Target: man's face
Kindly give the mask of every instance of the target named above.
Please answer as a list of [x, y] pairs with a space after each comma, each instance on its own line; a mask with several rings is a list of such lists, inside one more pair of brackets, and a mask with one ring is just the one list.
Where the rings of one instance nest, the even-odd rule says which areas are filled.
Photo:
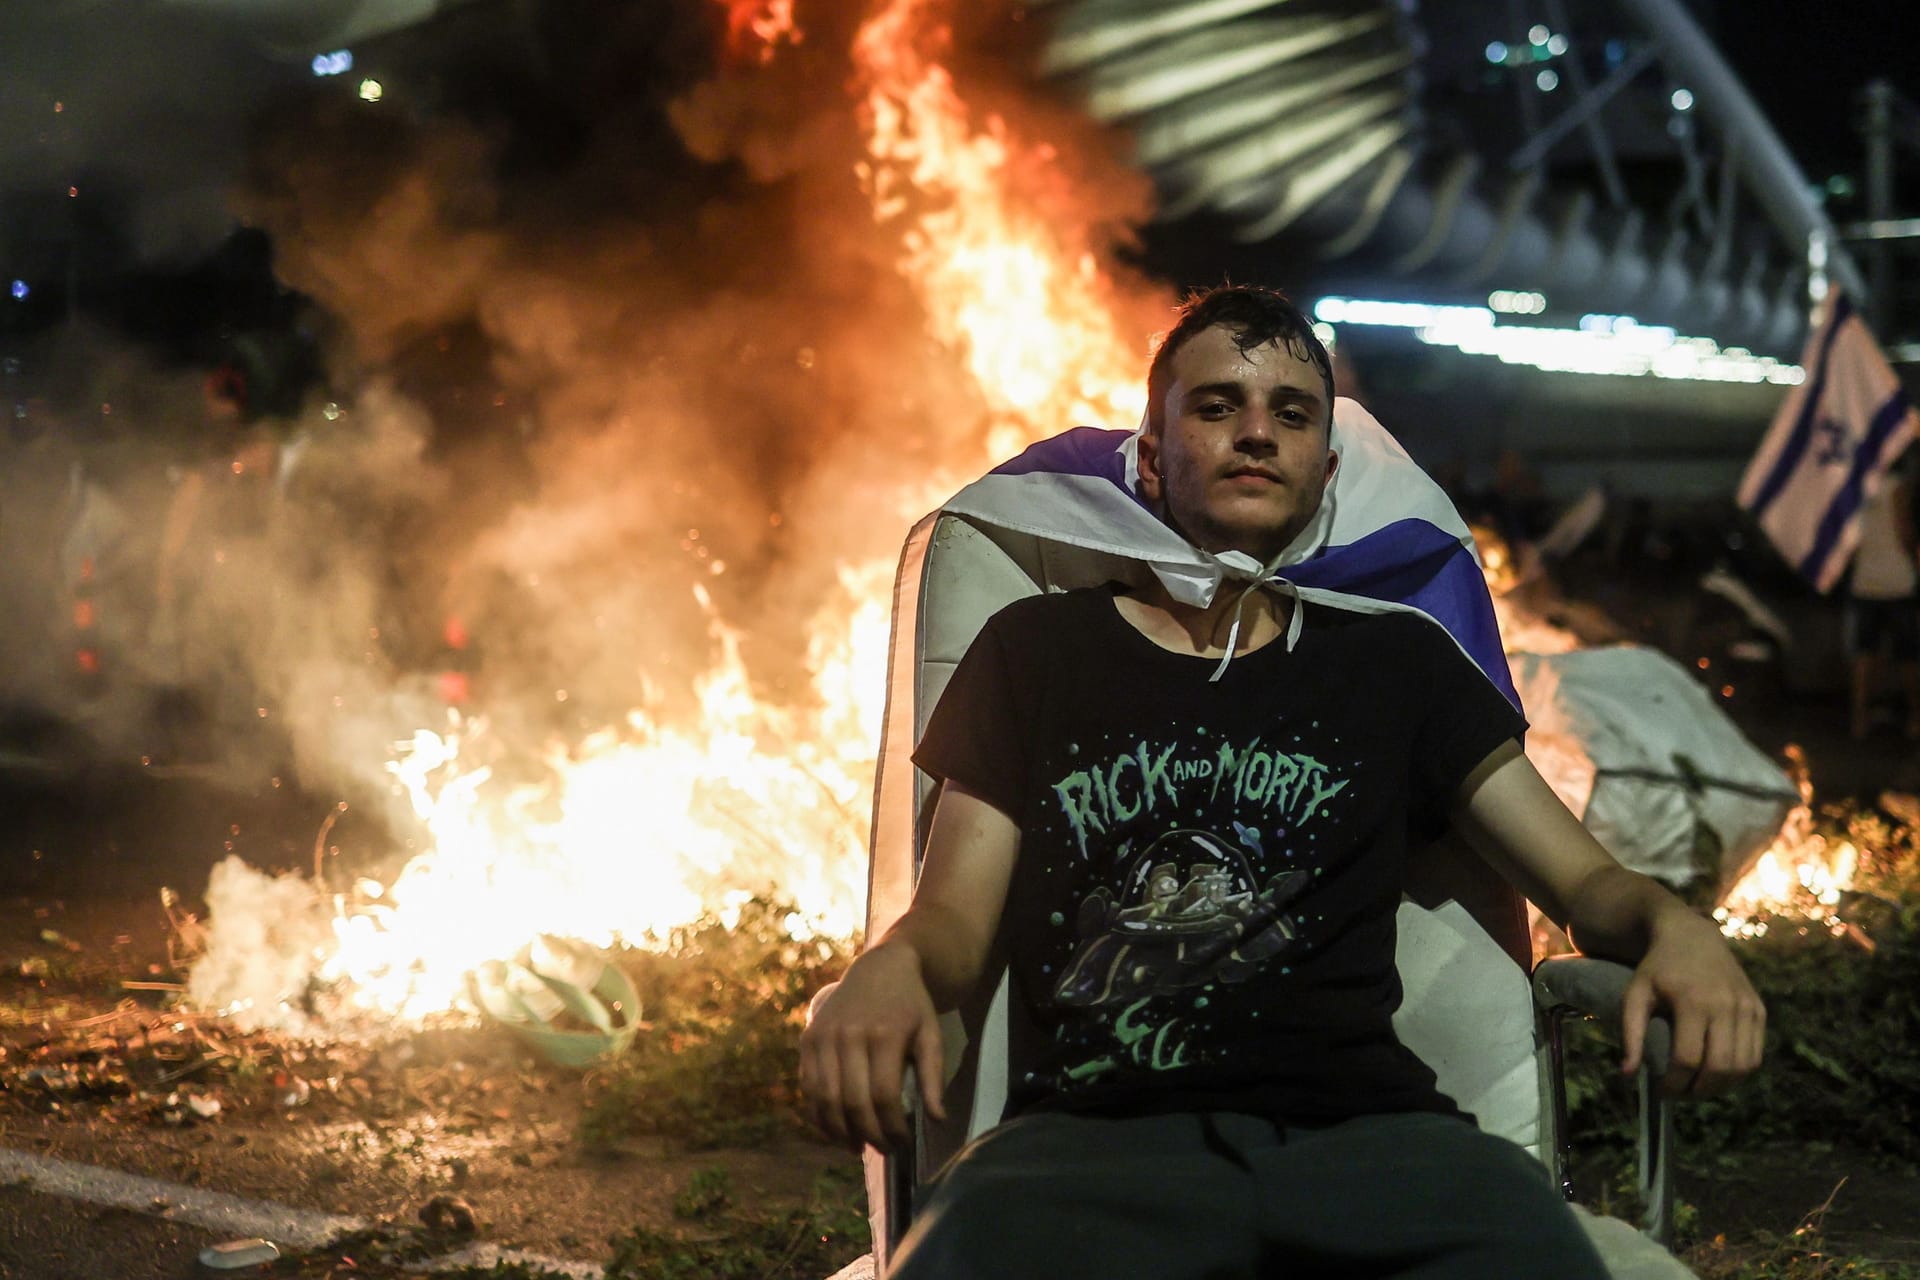
[[1330, 410], [1321, 373], [1311, 361], [1274, 342], [1241, 354], [1229, 329], [1217, 325], [1194, 336], [1174, 354], [1161, 432], [1143, 435], [1138, 449], [1141, 490], [1195, 546], [1216, 553], [1239, 549], [1265, 564], [1291, 543], [1315, 515], [1339, 461], [1329, 447]]

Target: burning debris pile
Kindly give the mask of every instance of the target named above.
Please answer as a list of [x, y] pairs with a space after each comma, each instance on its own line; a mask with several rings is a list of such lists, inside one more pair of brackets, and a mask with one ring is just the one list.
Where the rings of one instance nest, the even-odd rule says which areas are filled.
[[[1876, 809], [1815, 805], [1811, 767], [1802, 748], [1789, 745], [1784, 768], [1760, 755], [1678, 663], [1631, 644], [1631, 637], [1597, 610], [1560, 597], [1537, 557], [1522, 568], [1510, 546], [1491, 528], [1474, 528], [1505, 647], [1531, 724], [1527, 755], [1563, 800], [1620, 860], [1703, 902], [1730, 938], [1762, 938], [1781, 923], [1804, 934], [1811, 925], [1873, 950], [1873, 937], [1853, 916], [1869, 916], [1913, 893], [1919, 880], [1920, 800], [1894, 791], [1881, 795]], [[1547, 937], [1536, 920], [1537, 939], [1550, 950], [1565, 947], [1564, 938]], [[1595, 665], [1611, 651], [1617, 670]], [[1615, 794], [1598, 794], [1604, 780]]]
[[[48, 927], [35, 945], [23, 932], [0, 938], [10, 960], [0, 971], [0, 1117], [40, 1117], [49, 1122], [103, 1120], [112, 1129], [195, 1130], [217, 1125], [252, 1132], [293, 1122], [330, 1128], [442, 1123], [441, 1156], [509, 1160], [530, 1135], [524, 1111], [536, 1101], [571, 1142], [596, 1155], [616, 1154], [635, 1141], [666, 1138], [694, 1150], [723, 1145], [761, 1146], [780, 1133], [812, 1131], [799, 1109], [791, 1069], [792, 1037], [812, 993], [845, 969], [848, 947], [828, 938], [794, 941], [783, 908], [754, 900], [725, 921], [712, 918], [671, 930], [658, 949], [621, 951], [601, 974], [599, 953], [580, 944], [537, 939], [528, 963], [609, 1001], [622, 1039], [647, 1031], [628, 1051], [583, 1075], [594, 1035], [567, 1032], [561, 1016], [531, 1035], [517, 1035], [510, 1015], [481, 1026], [432, 1026], [400, 1038], [337, 1034], [358, 1029], [352, 1008], [311, 1004], [315, 1037], [289, 1036], [278, 1028], [248, 1029], [237, 1018], [132, 996], [178, 993], [183, 969], [158, 958], [155, 937], [120, 935], [108, 946], [94, 917], [81, 922], [81, 938]], [[499, 1005], [506, 990], [488, 964], [477, 977], [476, 1003]], [[499, 1131], [478, 1142], [461, 1142], [461, 1125]], [[303, 899], [282, 904], [281, 918], [297, 918], [310, 904]], [[289, 941], [267, 940], [260, 949], [299, 950]], [[191, 919], [175, 911], [174, 928], [192, 931]], [[56, 908], [40, 918], [69, 924]], [[324, 912], [308, 919], [324, 932]]]

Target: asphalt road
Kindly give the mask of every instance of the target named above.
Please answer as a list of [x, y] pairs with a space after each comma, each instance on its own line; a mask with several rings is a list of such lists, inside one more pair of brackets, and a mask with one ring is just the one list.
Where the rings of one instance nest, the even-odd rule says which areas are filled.
[[[50, 770], [0, 754], [0, 896], [29, 895], [38, 898], [101, 896], [155, 899], [162, 885], [192, 897], [204, 889], [211, 867], [232, 853], [265, 870], [311, 869], [315, 834], [339, 797], [305, 794], [292, 781], [251, 780], [237, 783], [207, 772], [147, 770], [133, 764]], [[383, 849], [388, 842], [353, 810], [330, 833], [329, 843], [349, 851]]]
[[[285, 789], [237, 792], [200, 778], [151, 776], [132, 768], [49, 769], [22, 751], [0, 769], [0, 900], [35, 919], [9, 921], [9, 928], [48, 929], [95, 942], [123, 930], [162, 929], [158, 894], [167, 885], [192, 898], [204, 890], [209, 870], [235, 840], [251, 858], [291, 865], [304, 827], [308, 848], [326, 804]], [[227, 1238], [219, 1233], [135, 1210], [83, 1203], [16, 1183], [0, 1186], [0, 1280], [168, 1280], [215, 1275], [198, 1262], [200, 1250]]]
[[0, 1187], [0, 1280], [181, 1280], [215, 1275], [198, 1262], [200, 1250], [225, 1238], [211, 1231], [128, 1210], [84, 1204], [14, 1185]]

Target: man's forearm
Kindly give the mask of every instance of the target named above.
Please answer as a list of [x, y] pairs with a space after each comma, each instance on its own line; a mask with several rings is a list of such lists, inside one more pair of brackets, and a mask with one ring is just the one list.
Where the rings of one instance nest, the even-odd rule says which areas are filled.
[[919, 968], [921, 979], [938, 1010], [945, 1012], [955, 1007], [980, 983], [991, 939], [975, 938], [961, 914], [937, 902], [915, 903], [870, 951], [886, 948], [910, 952]]
[[1707, 923], [1654, 879], [1616, 864], [1597, 868], [1584, 878], [1568, 902], [1568, 934], [1582, 952], [1636, 965], [1647, 953], [1659, 932], [1679, 922]]

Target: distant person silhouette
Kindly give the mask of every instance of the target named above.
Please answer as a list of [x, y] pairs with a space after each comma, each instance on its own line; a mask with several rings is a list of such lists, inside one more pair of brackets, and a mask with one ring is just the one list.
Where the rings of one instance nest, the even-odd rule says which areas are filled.
[[1904, 697], [1905, 735], [1920, 741], [1920, 603], [1915, 600], [1920, 574], [1916, 567], [1916, 534], [1909, 478], [1891, 474], [1863, 510], [1861, 538], [1853, 563], [1845, 614], [1846, 647], [1850, 660], [1850, 723], [1853, 739], [1866, 739], [1872, 728], [1872, 705], [1880, 678], [1883, 657], [1889, 655], [1898, 671]]

